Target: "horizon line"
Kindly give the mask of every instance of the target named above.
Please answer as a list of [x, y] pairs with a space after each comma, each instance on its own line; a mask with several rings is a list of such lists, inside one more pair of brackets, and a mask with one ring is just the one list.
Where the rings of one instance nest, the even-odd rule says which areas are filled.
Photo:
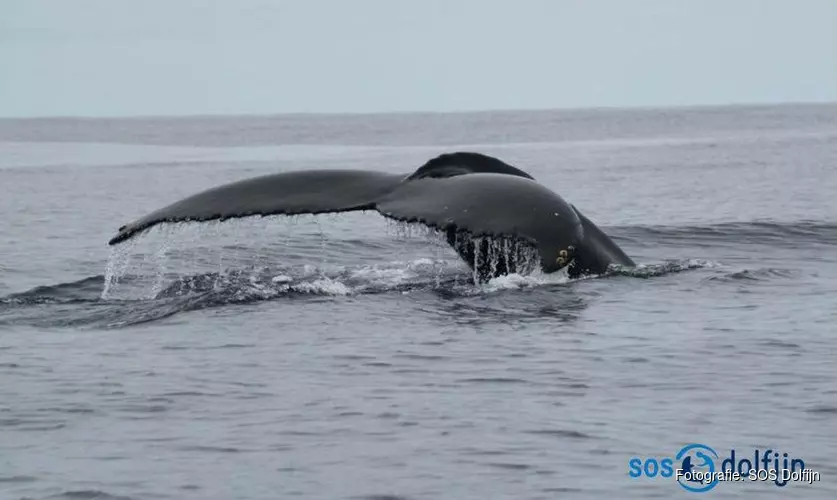
[[699, 104], [598, 106], [573, 106], [569, 107], [521, 108], [454, 109], [450, 110], [402, 110], [380, 111], [310, 111], [250, 113], [209, 113], [106, 115], [77, 115], [73, 114], [61, 115], [0, 116], [0, 120], [6, 121], [15, 120], [69, 120], [152, 119], [228, 118], [287, 117], [379, 116], [396, 115], [451, 115], [530, 112], [604, 112], [623, 111], [628, 112], [674, 110], [680, 111], [731, 108], [753, 108], [837, 105], [837, 100], [812, 100], [808, 101], [760, 102], [711, 103]]

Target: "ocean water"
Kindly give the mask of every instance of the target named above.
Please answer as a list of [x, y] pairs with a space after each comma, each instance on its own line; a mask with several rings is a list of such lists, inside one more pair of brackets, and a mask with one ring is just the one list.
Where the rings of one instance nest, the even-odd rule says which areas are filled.
[[[0, 498], [195, 499], [665, 498], [690, 495], [672, 478], [631, 477], [629, 460], [671, 457], [689, 443], [706, 444], [722, 458], [770, 449], [803, 460], [821, 479], [778, 486], [770, 481], [721, 482], [708, 493], [714, 497], [837, 498], [837, 331], [837, 105], [790, 105], [769, 107], [316, 116], [0, 120]], [[375, 213], [257, 218], [220, 223], [163, 226], [113, 250], [105, 244], [120, 225], [206, 187], [270, 172], [324, 168], [356, 168], [407, 173], [439, 153], [461, 150], [489, 153], [518, 166], [577, 206], [619, 243], [640, 267], [573, 282], [562, 275], [507, 276], [477, 287], [467, 266], [436, 235], [417, 226], [388, 222]]]

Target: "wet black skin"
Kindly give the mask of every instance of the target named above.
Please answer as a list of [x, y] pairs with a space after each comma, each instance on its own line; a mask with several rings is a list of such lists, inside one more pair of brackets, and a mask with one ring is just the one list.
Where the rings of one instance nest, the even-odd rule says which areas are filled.
[[253, 216], [331, 213], [361, 210], [374, 210], [391, 219], [408, 222], [418, 222], [442, 231], [448, 242], [472, 268], [476, 266], [476, 278], [481, 281], [505, 274], [531, 271], [531, 262], [521, 257], [528, 251], [535, 253], [544, 272], [554, 272], [568, 266], [570, 276], [605, 273], [610, 265], [634, 266], [633, 261], [596, 225], [558, 195], [535, 181], [529, 174], [496, 158], [472, 152], [447, 153], [432, 159], [409, 175], [357, 170], [315, 170], [279, 173], [244, 180], [213, 188], [186, 198], [121, 227], [108, 244], [114, 245], [129, 239], [160, 223], [173, 222], [220, 220]]

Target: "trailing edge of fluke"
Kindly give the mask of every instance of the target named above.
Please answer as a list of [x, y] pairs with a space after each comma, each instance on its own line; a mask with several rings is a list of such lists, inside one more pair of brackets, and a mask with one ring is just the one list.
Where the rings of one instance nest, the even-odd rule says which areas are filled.
[[[548, 273], [567, 267], [571, 276], [604, 273], [611, 264], [634, 266], [633, 261], [598, 227], [558, 195], [535, 181], [532, 176], [496, 158], [474, 152], [456, 152], [434, 157], [410, 175], [401, 175], [359, 170], [314, 170], [279, 173], [242, 180], [206, 190], [162, 208], [119, 228], [119, 233], [108, 242], [113, 245], [129, 239], [158, 223], [221, 220], [254, 216], [334, 213], [363, 210], [376, 210], [385, 217], [399, 221], [421, 223], [444, 232], [448, 241], [469, 265], [476, 268], [479, 279], [485, 280], [495, 276], [522, 271], [522, 260], [517, 258], [525, 250], [537, 252], [542, 270]], [[491, 241], [502, 241], [507, 251], [489, 256]]]

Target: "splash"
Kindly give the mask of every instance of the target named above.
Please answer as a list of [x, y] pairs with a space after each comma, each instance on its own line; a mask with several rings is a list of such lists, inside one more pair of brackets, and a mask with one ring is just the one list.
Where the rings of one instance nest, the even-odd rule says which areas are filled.
[[524, 275], [514, 273], [497, 277], [490, 280], [478, 288], [482, 291], [491, 293], [506, 290], [528, 288], [549, 285], [561, 285], [576, 281], [569, 278], [566, 267], [556, 272], [548, 274], [546, 274], [538, 270], [530, 274]]
[[[283, 224], [266, 224], [264, 220], [253, 218], [197, 224], [182, 223], [157, 226], [124, 244], [111, 248], [101, 299], [153, 299], [173, 294], [203, 293], [206, 280], [211, 280], [215, 291], [229, 289], [231, 279], [240, 285], [246, 281], [249, 288], [261, 288], [262, 292], [251, 290], [255, 295], [271, 296], [275, 293], [313, 292], [340, 295], [383, 289], [396, 289], [431, 277], [437, 288], [452, 274], [458, 286], [465, 262], [471, 265], [470, 279], [464, 285], [485, 284], [498, 275], [518, 276], [497, 280], [491, 286], [497, 288], [533, 285], [543, 281], [538, 252], [532, 245], [515, 238], [505, 237], [475, 236], [465, 231], [442, 231], [420, 224], [384, 219], [390, 238], [389, 243], [373, 243], [358, 237], [354, 228], [346, 234], [352, 239], [330, 238], [323, 227], [339, 226], [338, 221], [346, 216], [332, 215], [333, 221], [324, 226], [316, 216], [282, 216]], [[400, 247], [400, 255], [429, 249], [434, 258], [427, 257], [389, 260], [372, 264], [349, 265], [331, 262], [343, 258], [345, 253], [357, 251], [361, 260], [370, 260], [369, 255], [399, 247], [393, 241], [406, 243]], [[277, 276], [265, 278], [265, 264], [272, 261], [284, 264]], [[119, 286], [130, 269], [132, 276], [131, 287]], [[376, 252], [366, 252], [366, 246], [373, 246]], [[451, 247], [460, 255], [459, 260], [454, 256]], [[242, 273], [251, 276], [242, 282]], [[425, 245], [416, 245], [416, 239]]]
[[435, 241], [441, 243], [445, 240], [443, 232], [435, 228], [424, 225], [420, 223], [400, 221], [392, 219], [386, 218], [386, 232], [394, 239], [400, 241], [413, 240], [419, 238]]
[[469, 263], [472, 270], [472, 278], [474, 283], [484, 283], [499, 275], [517, 274], [522, 275], [529, 275], [540, 270], [540, 257], [536, 248], [529, 243], [520, 239], [506, 236], [475, 236], [465, 231], [450, 231], [447, 235], [447, 240], [465, 262]]
[[101, 295], [101, 299], [106, 300], [110, 297], [111, 291], [115, 288], [126, 273], [130, 265], [134, 247], [136, 247], [137, 239], [130, 241], [123, 245], [110, 247], [109, 255], [104, 276], [104, 283]]
[[[532, 290], [553, 287], [539, 295], [559, 309], [569, 306], [559, 288], [598, 278], [571, 279], [563, 272], [547, 274], [537, 271], [526, 275], [514, 273], [498, 277], [475, 285], [470, 272], [458, 258], [455, 263], [426, 258], [328, 269], [309, 264], [290, 267], [251, 266], [247, 265], [208, 272], [175, 275], [157, 292], [153, 292], [156, 280], [133, 273], [127, 275], [119, 270], [127, 259], [117, 251], [110, 270], [110, 280], [119, 283], [121, 288], [107, 292], [108, 299], [102, 300], [99, 296], [106, 279], [103, 275], [89, 277], [78, 281], [42, 286], [0, 298], [0, 324], [27, 324], [52, 327], [56, 326], [121, 327], [154, 321], [192, 311], [295, 297], [329, 297], [337, 299], [347, 296], [400, 293], [405, 294], [429, 292], [446, 300], [476, 299], [518, 290]], [[723, 268], [725, 273], [730, 270], [715, 261], [683, 260], [644, 264], [632, 269], [612, 268], [607, 275], [647, 279], [703, 268]], [[757, 273], [763, 280], [786, 279], [776, 273]], [[728, 276], [739, 283], [748, 281], [737, 276], [745, 272]], [[151, 252], [151, 258], [159, 258], [159, 253]], [[138, 264], [144, 261], [137, 257], [133, 262]]]
[[[388, 237], [378, 241], [379, 229], [356, 224], [339, 223], [345, 216], [335, 216], [328, 224], [318, 223], [315, 216], [283, 216], [279, 224], [260, 218], [192, 224], [160, 225], [125, 243], [111, 248], [100, 297], [110, 307], [127, 309], [100, 312], [110, 324], [133, 324], [157, 319], [181, 312], [295, 296], [341, 297], [364, 294], [431, 291], [450, 298], [479, 296], [507, 291], [573, 283], [565, 270], [545, 275], [540, 269], [540, 258], [536, 248], [525, 241], [506, 237], [476, 236], [464, 231], [440, 231], [420, 224], [377, 219], [386, 223]], [[649, 278], [717, 265], [709, 261], [683, 260], [644, 264], [631, 268], [612, 267], [604, 276]]]
[[327, 277], [306, 283], [301, 283], [293, 288], [293, 291], [301, 293], [319, 294], [333, 296], [344, 296], [352, 293], [352, 289], [341, 282]]

